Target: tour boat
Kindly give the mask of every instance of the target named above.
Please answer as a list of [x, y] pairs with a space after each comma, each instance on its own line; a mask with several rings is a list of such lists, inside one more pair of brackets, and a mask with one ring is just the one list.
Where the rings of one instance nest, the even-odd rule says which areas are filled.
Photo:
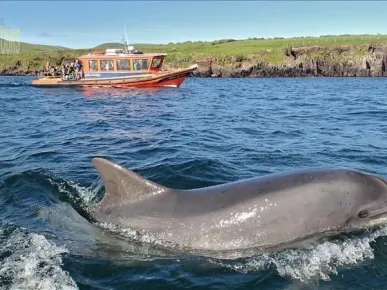
[[128, 87], [179, 87], [183, 82], [198, 66], [196, 64], [184, 69], [164, 70], [162, 66], [167, 53], [144, 53], [134, 50], [133, 45], [124, 49], [107, 49], [101, 52], [94, 52], [81, 56], [77, 58], [82, 65], [82, 70], [69, 75], [62, 73], [58, 76], [47, 75], [41, 76], [32, 81], [32, 85], [49, 87], [54, 86], [98, 87], [113, 87], [117, 88]]

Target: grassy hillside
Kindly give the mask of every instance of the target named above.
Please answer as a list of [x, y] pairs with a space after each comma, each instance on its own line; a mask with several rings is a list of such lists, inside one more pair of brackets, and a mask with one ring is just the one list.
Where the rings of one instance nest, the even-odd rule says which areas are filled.
[[59, 46], [53, 46], [47, 45], [33, 44], [22, 42], [20, 44], [20, 50], [21, 52], [40, 51], [45, 51], [49, 52], [54, 51], [58, 51], [70, 50], [70, 48], [63, 47]]
[[[23, 53], [27, 53], [33, 51], [47, 52], [58, 51], [70, 50], [72, 49], [64, 47], [58, 46], [52, 46], [48, 45], [34, 44], [23, 42], [19, 42], [20, 48], [20, 52]], [[15, 42], [11, 42], [0, 38], [0, 42], [2, 45], [2, 47], [7, 47], [11, 45], [15, 44]]]
[[[134, 44], [135, 48], [144, 52], [164, 52], [168, 54], [166, 61], [166, 65], [173, 67], [181, 67], [197, 62], [207, 61], [211, 59], [220, 64], [231, 63], [237, 61], [249, 61], [253, 62], [260, 61], [270, 64], [278, 64], [286, 60], [286, 49], [293, 47], [311, 47], [316, 46], [329, 48], [340, 46], [359, 48], [359, 54], [363, 53], [361, 47], [373, 44], [387, 44], [387, 35], [342, 35], [340, 36], [304, 37], [296, 38], [283, 38], [265, 39], [253, 38], [245, 40], [224, 39], [211, 42], [196, 42], [170, 43], [165, 45], [157, 44]], [[65, 61], [74, 59], [78, 55], [95, 50], [102, 50], [108, 48], [121, 48], [124, 46], [120, 43], [104, 43], [94, 48], [74, 49], [53, 46], [22, 43], [20, 45], [20, 54], [8, 55], [0, 55], [0, 72], [8, 68], [26, 70], [32, 71], [40, 69], [47, 60], [58, 65]]]
[[[243, 40], [226, 39], [209, 42], [204, 42], [200, 41], [196, 42], [170, 43], [165, 45], [157, 44], [135, 44], [136, 49], [145, 52], [164, 52], [168, 53], [167, 64], [174, 66], [186, 65], [189, 63], [204, 61], [211, 59], [222, 62], [226, 62], [234, 60], [259, 59], [271, 63], [276, 64], [283, 61], [286, 57], [284, 53], [285, 49], [291, 47], [302, 47], [321, 46], [325, 47], [346, 46], [360, 47], [365, 45], [376, 44], [387, 44], [387, 35], [343, 35], [341, 36], [327, 36], [315, 37], [262, 39], [254, 38]], [[104, 49], [111, 47], [116, 48], [122, 48], [122, 44], [117, 43], [111, 44], [102, 44], [97, 47]]]

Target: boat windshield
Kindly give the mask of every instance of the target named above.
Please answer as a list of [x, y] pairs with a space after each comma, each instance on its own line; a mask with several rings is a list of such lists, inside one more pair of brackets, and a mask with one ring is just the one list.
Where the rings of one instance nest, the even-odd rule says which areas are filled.
[[154, 58], [152, 62], [152, 69], [157, 69], [161, 67], [162, 59], [160, 58]]

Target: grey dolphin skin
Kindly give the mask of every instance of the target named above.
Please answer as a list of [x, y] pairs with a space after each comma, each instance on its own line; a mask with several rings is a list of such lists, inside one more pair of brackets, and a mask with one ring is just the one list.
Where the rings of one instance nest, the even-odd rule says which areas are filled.
[[242, 257], [292, 243], [315, 236], [352, 231], [385, 223], [387, 215], [387, 185], [385, 179], [356, 171], [344, 169], [308, 169], [254, 178], [203, 188], [188, 190], [179, 190], [168, 188], [146, 179], [123, 167], [103, 158], [93, 158], [93, 163], [103, 180], [106, 193], [101, 202], [89, 208], [89, 213], [97, 222], [108, 224], [120, 229], [129, 229], [150, 235], [158, 240], [192, 252], [208, 254], [215, 257], [227, 253], [233, 253], [233, 257]]

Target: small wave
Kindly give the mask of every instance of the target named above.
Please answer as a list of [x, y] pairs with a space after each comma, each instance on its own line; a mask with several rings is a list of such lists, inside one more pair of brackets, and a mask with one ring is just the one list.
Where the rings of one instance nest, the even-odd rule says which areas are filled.
[[276, 130], [269, 133], [269, 135], [272, 135], [278, 137], [296, 137], [303, 136], [303, 132], [300, 130], [291, 130], [287, 131], [283, 130]]
[[358, 264], [374, 258], [374, 252], [370, 244], [377, 238], [387, 235], [387, 227], [378, 230], [365, 237], [357, 237], [347, 238], [340, 241], [326, 241], [307, 250], [303, 249], [289, 249], [274, 253], [267, 253], [247, 259], [242, 262], [234, 263], [228, 263], [217, 261], [211, 261], [211, 262], [238, 272], [245, 273], [266, 270], [274, 268], [280, 276], [298, 280], [304, 283], [309, 283], [317, 279], [329, 281], [332, 274], [337, 275], [340, 268], [345, 267], [354, 266]]
[[27, 87], [31, 85], [27, 83], [12, 82], [14, 83], [5, 83], [1, 84], [0, 82], [0, 88], [18, 87]]
[[[88, 187], [83, 186], [73, 181], [66, 181], [61, 178], [54, 172], [41, 169], [29, 170], [18, 173], [13, 173], [5, 178], [4, 183], [7, 188], [14, 191], [16, 187], [19, 194], [6, 196], [8, 197], [8, 202], [14, 203], [14, 207], [19, 206], [23, 208], [28, 208], [31, 215], [35, 215], [37, 209], [49, 206], [58, 202], [58, 199], [69, 203], [80, 213], [85, 213], [84, 209], [90, 205], [98, 197], [103, 185], [102, 181], [98, 178]], [[33, 198], [30, 192], [32, 188], [35, 195]], [[59, 196], [50, 194], [56, 192]]]
[[24, 230], [12, 226], [2, 225], [0, 227], [0, 286], [9, 289], [78, 289], [76, 284], [66, 271], [61, 268], [62, 262], [61, 254], [67, 253], [66, 249], [57, 247], [49, 243], [44, 236], [33, 233], [28, 233]]
[[29, 158], [48, 158], [52, 156], [56, 156], [58, 153], [57, 151], [53, 150], [42, 150], [42, 151], [30, 153]]
[[342, 148], [338, 150], [337, 151], [338, 154], [356, 154], [369, 153], [368, 151], [361, 148], [351, 148], [347, 147], [349, 148]]
[[[230, 173], [234, 168], [229, 164], [221, 161], [208, 158], [198, 158], [192, 157], [178, 163], [174, 163], [165, 159], [147, 168], [141, 169], [139, 173], [144, 176], [149, 176], [149, 178], [163, 185], [172, 187], [176, 189], [190, 189], [220, 184], [234, 180]], [[216, 171], [216, 179], [214, 176]]]
[[379, 115], [384, 116], [385, 112], [384, 110], [358, 110], [356, 111], [349, 112], [346, 114], [351, 115], [357, 115], [364, 116], [375, 115]]

